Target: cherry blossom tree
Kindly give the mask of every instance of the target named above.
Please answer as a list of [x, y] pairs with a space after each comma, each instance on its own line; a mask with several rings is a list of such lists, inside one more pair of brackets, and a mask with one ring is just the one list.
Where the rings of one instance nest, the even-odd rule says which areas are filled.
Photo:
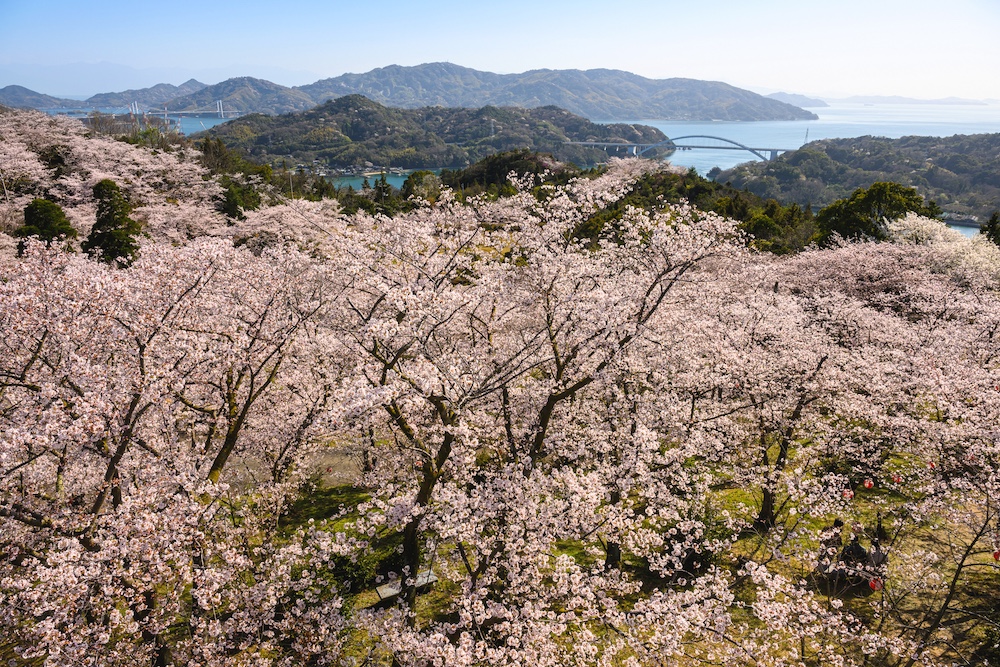
[[[300, 467], [338, 412], [332, 408], [338, 361], [335, 349], [314, 357], [317, 345], [307, 325], [327, 303], [326, 284], [294, 253], [260, 259], [223, 241], [193, 243], [185, 248], [149, 245], [131, 268], [117, 272], [78, 256], [54, 254], [36, 246], [2, 278], [3, 365], [0, 404], [3, 423], [3, 571], [1, 578], [8, 631], [23, 641], [22, 657], [43, 656], [53, 664], [183, 663], [248, 664], [256, 655], [280, 652], [300, 657], [331, 649], [339, 602], [335, 586], [320, 591], [322, 584], [300, 577], [314, 557], [328, 558], [340, 548], [331, 535], [303, 533], [291, 541], [251, 545], [276, 529], [275, 518], [307, 473]], [[294, 618], [323, 617], [323, 627], [307, 638]], [[309, 611], [286, 610], [290, 597], [310, 599]], [[320, 551], [302, 548], [303, 542], [323, 545]]]
[[[94, 137], [70, 120], [5, 110], [0, 116], [4, 212], [44, 193], [59, 201], [82, 233], [94, 222], [93, 184], [107, 177], [122, 185], [151, 231], [132, 266], [118, 269], [30, 241], [20, 259], [6, 233], [0, 263], [0, 603], [0, 647], [17, 663], [60, 665], [659, 665], [663, 664], [872, 665], [986, 664], [1000, 549], [997, 419], [1000, 415], [998, 249], [950, 235], [939, 223], [910, 215], [890, 224], [888, 243], [850, 243], [782, 258], [752, 253], [731, 221], [682, 206], [627, 211], [596, 240], [575, 238], [595, 213], [620, 199], [652, 164], [632, 159], [559, 187], [515, 182], [514, 196], [457, 202], [448, 191], [398, 217], [344, 214], [331, 202], [280, 201], [229, 225], [214, 210], [219, 187], [192, 158]], [[360, 450], [362, 462], [350, 491], [363, 500], [323, 514], [307, 505], [318, 492], [317, 457], [342, 449]], [[843, 544], [828, 528], [835, 519], [888, 559], [859, 569], [863, 585], [840, 584], [830, 574]], [[388, 580], [398, 587], [380, 602], [372, 589]]]
[[[8, 230], [20, 223], [20, 213], [31, 199], [43, 196], [63, 206], [74, 226], [85, 236], [94, 222], [95, 208], [93, 187], [105, 178], [115, 181], [128, 196], [137, 219], [148, 223], [148, 229], [154, 237], [163, 238], [169, 231], [169, 227], [161, 231], [162, 208], [173, 209], [183, 217], [196, 209], [200, 212], [193, 219], [212, 219], [212, 229], [225, 227], [224, 219], [209, 205], [221, 195], [222, 188], [197, 161], [198, 153], [194, 148], [181, 148], [171, 151], [156, 151], [99, 135], [90, 135], [80, 121], [62, 116], [52, 116], [36, 111], [5, 109], [0, 111], [0, 180], [4, 196], [0, 203], [0, 223]], [[206, 234], [202, 226], [196, 226], [197, 235]], [[185, 241], [195, 236], [186, 234]]]

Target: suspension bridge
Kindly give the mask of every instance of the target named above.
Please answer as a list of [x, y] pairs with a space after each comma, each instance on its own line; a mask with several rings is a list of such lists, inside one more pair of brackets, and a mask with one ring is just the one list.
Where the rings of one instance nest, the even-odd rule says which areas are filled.
[[627, 155], [641, 156], [656, 150], [663, 150], [667, 151], [705, 149], [710, 150], [732, 150], [747, 151], [764, 161], [774, 160], [780, 153], [796, 150], [791, 148], [751, 147], [729, 139], [707, 135], [688, 135], [668, 139], [655, 143], [605, 142], [565, 142], [569, 144], [600, 148], [607, 150], [624, 151]]
[[[165, 108], [153, 108], [143, 109], [138, 102], [132, 102], [126, 107], [101, 108], [99, 112], [109, 115], [131, 115], [136, 117], [145, 116], [173, 117], [186, 116], [200, 116], [204, 117], [213, 116], [220, 118], [234, 118], [240, 116], [243, 112], [224, 108], [223, 103], [220, 99], [212, 107], [178, 110], [169, 110]], [[81, 109], [78, 113], [82, 115], [94, 111]]]
[[[196, 109], [187, 109], [178, 111], [162, 109], [150, 109], [144, 112], [149, 115], [166, 116], [217, 116], [219, 118], [234, 118], [242, 114], [237, 111], [224, 109], [223, 102], [219, 99], [213, 107], [208, 107]], [[138, 111], [138, 104], [133, 103], [136, 110]]]

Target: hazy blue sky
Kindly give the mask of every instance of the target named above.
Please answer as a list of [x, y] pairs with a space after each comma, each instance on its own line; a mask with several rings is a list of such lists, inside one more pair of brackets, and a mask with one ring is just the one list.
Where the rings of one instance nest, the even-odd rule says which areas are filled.
[[763, 93], [780, 90], [818, 95], [893, 94], [924, 98], [945, 97], [1000, 98], [1000, 0], [708, 0], [574, 1], [380, 0], [373, 2], [245, 0], [241, 2], [174, 0], [147, 2], [111, 0], [0, 0], [0, 87], [14, 83], [52, 95], [82, 95], [148, 86], [160, 82], [178, 84], [192, 77], [211, 84], [232, 76], [255, 76], [286, 85], [299, 85], [348, 72], [363, 72], [380, 66], [445, 61], [502, 74], [541, 68], [614, 68], [653, 78], [683, 77], [722, 81]]

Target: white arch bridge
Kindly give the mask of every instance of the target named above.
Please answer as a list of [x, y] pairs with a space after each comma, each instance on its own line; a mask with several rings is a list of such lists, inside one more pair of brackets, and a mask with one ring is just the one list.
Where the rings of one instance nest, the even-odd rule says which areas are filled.
[[[781, 153], [797, 149], [780, 148], [750, 147], [735, 141], [725, 138], [707, 135], [687, 135], [668, 139], [655, 143], [601, 142], [565, 142], [568, 144], [600, 148], [607, 150], [614, 149], [618, 151], [624, 150], [629, 155], [641, 156], [647, 153], [658, 149], [669, 150], [693, 150], [698, 149], [721, 150], [737, 150], [746, 151], [765, 161], [773, 160]], [[709, 140], [720, 143], [710, 144], [705, 140]]]

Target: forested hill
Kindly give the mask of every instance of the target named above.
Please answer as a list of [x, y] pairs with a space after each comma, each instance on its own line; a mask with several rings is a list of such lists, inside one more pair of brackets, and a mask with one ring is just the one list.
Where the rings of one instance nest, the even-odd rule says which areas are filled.
[[815, 119], [815, 115], [800, 108], [723, 83], [679, 78], [655, 80], [618, 70], [539, 70], [503, 75], [480, 71], [448, 63], [430, 63], [411, 67], [392, 65], [362, 74], [346, 74], [297, 88], [319, 101], [358, 92], [383, 104], [407, 108], [435, 105], [454, 107], [476, 107], [487, 105], [533, 107], [554, 105], [594, 120], [631, 120], [640, 119], [749, 121]]
[[655, 143], [666, 138], [662, 132], [649, 126], [628, 124], [599, 125], [557, 107], [544, 107], [532, 109], [490, 106], [477, 109], [429, 107], [414, 109], [389, 108], [359, 95], [342, 97], [305, 112], [279, 116], [249, 115], [212, 128], [207, 133], [258, 161], [276, 163], [289, 157], [300, 163], [318, 163], [330, 167], [371, 166], [413, 168], [464, 166], [497, 152], [516, 149], [527, 149], [552, 153], [557, 159], [586, 164], [605, 161], [609, 155], [602, 150], [566, 144], [567, 141], [586, 141]]
[[276, 114], [305, 110], [314, 107], [317, 102], [303, 92], [264, 80], [251, 77], [236, 77], [211, 86], [207, 86], [187, 95], [177, 97], [164, 104], [169, 111], [184, 111], [213, 108], [217, 101], [222, 101], [224, 108], [230, 112]]
[[81, 101], [58, 98], [37, 92], [18, 85], [8, 85], [0, 89], [0, 105], [16, 108], [31, 108], [42, 109], [81, 106]]
[[869, 136], [845, 139], [829, 139], [812, 142], [771, 162], [746, 163], [718, 175], [716, 179], [762, 196], [788, 202], [825, 206], [877, 181], [894, 181], [917, 189], [925, 198], [933, 200], [951, 217], [984, 219], [1000, 207], [1000, 134], [958, 135], [946, 138], [914, 136], [891, 139]]

